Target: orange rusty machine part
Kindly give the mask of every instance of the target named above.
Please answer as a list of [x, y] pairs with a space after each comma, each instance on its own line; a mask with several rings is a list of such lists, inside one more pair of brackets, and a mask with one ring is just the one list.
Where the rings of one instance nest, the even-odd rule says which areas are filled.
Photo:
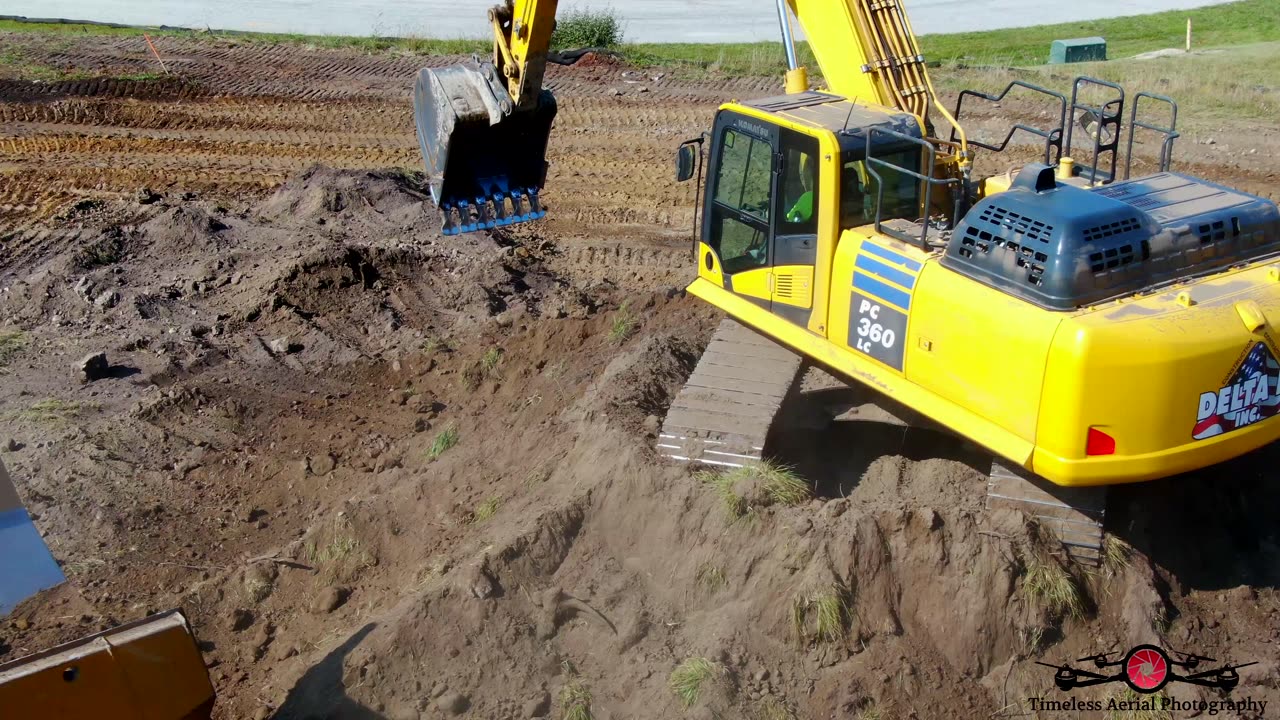
[[209, 720], [216, 696], [190, 626], [181, 611], [173, 610], [89, 636], [38, 654], [0, 665], [0, 716], [14, 720], [94, 718], [100, 720]]

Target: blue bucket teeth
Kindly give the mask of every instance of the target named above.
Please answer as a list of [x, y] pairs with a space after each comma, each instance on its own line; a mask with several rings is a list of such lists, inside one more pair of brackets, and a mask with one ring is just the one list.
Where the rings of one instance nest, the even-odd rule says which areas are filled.
[[439, 205], [443, 218], [442, 234], [448, 236], [522, 223], [542, 218], [547, 214], [540, 204], [537, 188], [508, 190], [505, 182], [489, 182], [490, 190], [489, 195], [466, 198], [445, 198]]

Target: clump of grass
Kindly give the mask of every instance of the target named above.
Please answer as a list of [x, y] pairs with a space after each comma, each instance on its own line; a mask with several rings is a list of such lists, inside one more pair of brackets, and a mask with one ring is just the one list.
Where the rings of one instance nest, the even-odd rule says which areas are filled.
[[705, 658], [689, 658], [679, 665], [671, 674], [669, 682], [670, 687], [685, 708], [692, 707], [697, 701], [704, 684], [715, 676], [720, 669], [719, 665]]
[[844, 589], [834, 584], [819, 591], [800, 595], [794, 598], [791, 607], [791, 622], [793, 635], [801, 646], [810, 641], [833, 643], [844, 640], [848, 634], [849, 607]]
[[1163, 692], [1157, 692], [1145, 695], [1140, 695], [1130, 688], [1126, 687], [1120, 695], [1111, 697], [1115, 704], [1115, 709], [1110, 710], [1106, 716], [1106, 720], [1172, 720], [1173, 716], [1171, 710], [1164, 709], [1166, 698]]
[[1159, 608], [1152, 619], [1152, 630], [1158, 635], [1162, 636], [1168, 633], [1172, 622], [1168, 610], [1163, 608]]
[[727, 513], [732, 521], [753, 521], [759, 508], [771, 505], [795, 506], [809, 500], [812, 495], [810, 487], [792, 468], [767, 461], [761, 461], [727, 471], [705, 471], [695, 474], [696, 479], [713, 487], [723, 502]]
[[770, 695], [763, 698], [755, 713], [756, 720], [796, 720], [796, 716], [784, 702], [776, 697]]
[[727, 586], [727, 579], [724, 570], [721, 566], [709, 562], [703, 564], [698, 568], [695, 579], [698, 586], [709, 594], [714, 594]]
[[448, 344], [442, 339], [438, 337], [432, 336], [423, 341], [421, 345], [421, 349], [424, 353], [433, 354], [450, 351]]
[[612, 319], [608, 336], [610, 342], [614, 344], [620, 344], [624, 342], [634, 334], [636, 327], [636, 317], [631, 313], [629, 303], [624, 303]]
[[124, 242], [123, 233], [117, 232], [106, 233], [92, 241], [81, 246], [73, 256], [73, 262], [81, 268], [86, 270], [111, 265], [119, 261], [124, 253]]
[[23, 332], [19, 330], [10, 330], [6, 331], [0, 331], [0, 367], [4, 367], [21, 351], [28, 345], [29, 341], [27, 335]]
[[266, 599], [271, 593], [273, 589], [272, 584], [264, 578], [258, 577], [247, 577], [244, 582], [244, 588], [247, 598], [253, 603], [259, 603]]
[[431, 446], [427, 452], [427, 460], [434, 461], [440, 458], [443, 454], [457, 445], [459, 441], [459, 434], [456, 428], [451, 426], [446, 428], [437, 434]]
[[74, 403], [70, 403], [54, 398], [47, 398], [35, 403], [26, 409], [13, 413], [11, 417], [25, 421], [45, 423], [57, 423], [62, 422], [75, 415], [80, 411], [80, 406]]
[[592, 695], [590, 689], [576, 677], [571, 677], [562, 688], [559, 694], [559, 702], [562, 720], [592, 720], [593, 716], [591, 711]]
[[488, 350], [481, 358], [479, 362], [480, 368], [484, 376], [489, 377], [495, 376], [497, 372], [497, 367], [502, 358], [503, 354], [502, 349], [494, 347]]
[[530, 472], [523, 483], [525, 488], [531, 488], [542, 484], [548, 481], [552, 474], [552, 470], [548, 468], [541, 468]]
[[863, 708], [859, 713], [856, 720], [882, 720], [883, 714], [878, 705], [874, 703], [871, 703]]
[[501, 498], [495, 496], [491, 496], [477, 506], [473, 511], [471, 517], [471, 523], [476, 524], [486, 522], [494, 517], [498, 511], [501, 505]]
[[315, 533], [303, 545], [304, 556], [309, 564], [317, 568], [326, 582], [345, 581], [353, 577], [362, 570], [377, 565], [377, 558], [364, 547], [356, 535], [349, 518], [338, 516], [333, 521], [330, 526]]
[[308, 560], [314, 565], [323, 565], [343, 560], [354, 555], [361, 545], [353, 535], [337, 535], [321, 546], [311, 541], [304, 546]]
[[1057, 564], [1037, 556], [1032, 556], [1026, 563], [1023, 579], [1023, 588], [1029, 597], [1052, 613], [1066, 615], [1077, 618], [1082, 617], [1085, 609], [1084, 599], [1078, 586], [1070, 574]]
[[1128, 567], [1132, 552], [1132, 548], [1122, 540], [1108, 533], [1104, 540], [1103, 549], [1103, 567], [1109, 577], [1113, 577]]
[[593, 10], [575, 8], [562, 13], [557, 20], [551, 39], [551, 47], [558, 49], [609, 48], [621, 45], [624, 34], [622, 18], [613, 9]]

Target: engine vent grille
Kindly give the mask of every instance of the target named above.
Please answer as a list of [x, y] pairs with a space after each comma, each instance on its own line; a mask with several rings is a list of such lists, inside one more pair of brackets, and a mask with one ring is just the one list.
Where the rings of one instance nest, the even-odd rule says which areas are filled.
[[979, 223], [986, 223], [1015, 232], [1046, 244], [1050, 243], [1053, 236], [1054, 228], [1046, 223], [1027, 217], [997, 205], [993, 204], [983, 210], [979, 218]]
[[1083, 239], [1087, 242], [1092, 242], [1142, 229], [1141, 223], [1135, 216], [1118, 221], [1101, 225], [1085, 230]]
[[1099, 273], [1115, 268], [1129, 265], [1135, 261], [1135, 253], [1132, 245], [1126, 245], [1115, 248], [1110, 248], [1101, 252], [1091, 253], [1089, 257], [1092, 272]]

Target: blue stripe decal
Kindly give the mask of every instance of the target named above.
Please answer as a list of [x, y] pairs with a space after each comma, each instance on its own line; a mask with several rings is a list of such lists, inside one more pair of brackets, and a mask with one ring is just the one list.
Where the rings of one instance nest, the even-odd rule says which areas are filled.
[[873, 243], [864, 241], [860, 246], [860, 251], [876, 255], [893, 263], [904, 266], [913, 271], [918, 272], [922, 269], [922, 264], [881, 246], [877, 245]]
[[877, 275], [881, 278], [888, 280], [909, 290], [913, 289], [917, 276], [891, 267], [865, 255], [859, 255], [855, 264], [857, 268]]
[[853, 288], [866, 292], [892, 304], [896, 305], [904, 310], [909, 310], [911, 298], [910, 294], [866, 275], [861, 273], [854, 273]]

